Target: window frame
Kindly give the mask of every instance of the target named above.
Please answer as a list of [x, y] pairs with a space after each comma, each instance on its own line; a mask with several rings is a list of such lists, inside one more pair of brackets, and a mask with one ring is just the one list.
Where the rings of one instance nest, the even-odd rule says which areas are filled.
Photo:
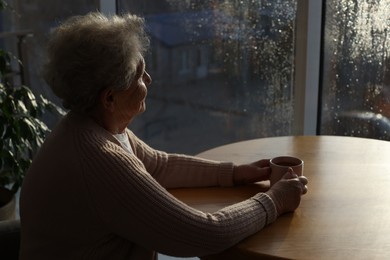
[[325, 1], [321, 0], [298, 0], [296, 32], [295, 69], [295, 80], [294, 84], [295, 88], [294, 127], [293, 134], [298, 135], [315, 135], [319, 134], [318, 122], [320, 122], [319, 111], [320, 99], [321, 95], [320, 90], [320, 77], [321, 55], [322, 31], [322, 18], [323, 14], [322, 10]]

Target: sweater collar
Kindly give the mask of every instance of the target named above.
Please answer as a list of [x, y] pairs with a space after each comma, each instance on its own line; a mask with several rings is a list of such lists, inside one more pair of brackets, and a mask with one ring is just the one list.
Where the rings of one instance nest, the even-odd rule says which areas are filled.
[[107, 139], [119, 145], [120, 145], [120, 143], [113, 135], [113, 134], [108, 131], [95, 122], [92, 118], [84, 114], [75, 112], [74, 111], [70, 111], [66, 116], [65, 114], [64, 122], [69, 124], [73, 127], [75, 127], [96, 133], [97, 134], [103, 136]]

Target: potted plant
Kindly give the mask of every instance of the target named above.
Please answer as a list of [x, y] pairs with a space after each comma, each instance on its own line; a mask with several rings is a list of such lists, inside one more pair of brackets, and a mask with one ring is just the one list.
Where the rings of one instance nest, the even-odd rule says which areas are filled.
[[[49, 130], [47, 126], [42, 120], [43, 114], [47, 111], [53, 111], [62, 114], [63, 112], [59, 107], [46, 99], [41, 94], [38, 99], [27, 86], [13, 84], [12, 78], [9, 77], [11, 70], [11, 59], [16, 58], [6, 51], [0, 48], [0, 148], [0, 220], [12, 218], [15, 216], [15, 194], [21, 186], [24, 176], [32, 161], [33, 156], [40, 146]], [[5, 7], [1, 3], [0, 8]]]

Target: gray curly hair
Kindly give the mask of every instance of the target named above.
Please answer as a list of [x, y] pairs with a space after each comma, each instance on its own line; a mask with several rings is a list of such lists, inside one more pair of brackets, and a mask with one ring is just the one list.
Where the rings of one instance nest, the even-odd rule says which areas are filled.
[[87, 111], [97, 103], [99, 94], [103, 89], [110, 88], [121, 90], [126, 89], [130, 86], [136, 72], [137, 66], [148, 48], [149, 40], [144, 30], [144, 19], [130, 14], [107, 17], [97, 11], [83, 16], [77, 16], [71, 17], [54, 30], [49, 40], [47, 51], [47, 61], [43, 68], [43, 74], [46, 81], [54, 92], [62, 101], [65, 108], [72, 110]]

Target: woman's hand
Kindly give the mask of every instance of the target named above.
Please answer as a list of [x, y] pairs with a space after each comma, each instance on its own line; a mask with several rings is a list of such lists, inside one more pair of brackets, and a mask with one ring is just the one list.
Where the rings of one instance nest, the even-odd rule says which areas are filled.
[[284, 213], [291, 212], [295, 210], [299, 206], [302, 195], [307, 193], [307, 186], [308, 180], [303, 176], [298, 176], [294, 173], [291, 167], [281, 180], [276, 183], [266, 192], [271, 198], [273, 200], [276, 207], [278, 216]]
[[260, 181], [269, 180], [271, 170], [269, 166], [269, 161], [268, 159], [264, 159], [251, 163], [252, 164], [247, 164], [239, 165], [234, 167], [233, 178], [234, 184], [237, 185], [247, 184], [256, 182]]

